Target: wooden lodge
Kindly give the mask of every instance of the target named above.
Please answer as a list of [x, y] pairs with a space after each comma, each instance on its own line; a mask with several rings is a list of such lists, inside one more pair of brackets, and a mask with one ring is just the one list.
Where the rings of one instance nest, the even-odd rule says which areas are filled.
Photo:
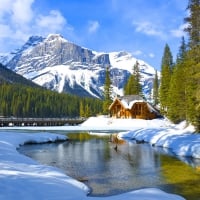
[[109, 109], [111, 117], [116, 118], [127, 118], [146, 119], [151, 119], [158, 118], [160, 115], [158, 111], [150, 104], [144, 100], [141, 96], [137, 95], [128, 95], [126, 96], [120, 97], [116, 97], [110, 106]]

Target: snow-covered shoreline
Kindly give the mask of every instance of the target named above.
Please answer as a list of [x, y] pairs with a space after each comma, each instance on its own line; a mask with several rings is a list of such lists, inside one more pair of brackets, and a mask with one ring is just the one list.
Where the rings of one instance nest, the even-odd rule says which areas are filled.
[[88, 128], [92, 125], [97, 124], [105, 128], [109, 126], [109, 129], [116, 128], [116, 130], [123, 130], [123, 128], [128, 127], [129, 131], [120, 132], [117, 137], [125, 138], [134, 139], [138, 141], [150, 143], [152, 145], [170, 149], [175, 155], [187, 157], [200, 158], [200, 134], [195, 134], [194, 132], [195, 130], [193, 126], [186, 126], [185, 122], [175, 125], [171, 123], [166, 119], [145, 120], [133, 119], [117, 119], [105, 118], [102, 117], [98, 118], [91, 118], [82, 125], [88, 127]]
[[141, 142], [146, 142], [151, 144], [151, 145], [165, 148], [170, 149], [171, 152], [178, 156], [197, 158], [199, 159], [200, 157], [200, 135], [198, 134], [193, 134], [194, 130], [191, 126], [184, 128], [180, 128], [177, 126], [173, 127], [166, 128], [143, 128], [125, 132], [122, 132], [118, 134], [119, 137], [124, 138], [134, 139]]
[[[32, 159], [18, 153], [17, 149], [19, 146], [29, 142], [41, 143], [46, 142], [53, 142], [57, 140], [67, 140], [66, 136], [62, 135], [45, 132], [37, 133], [20, 133], [13, 130], [0, 129], [0, 175], [1, 179], [0, 184], [0, 199], [10, 200], [19, 199], [29, 199], [33, 200], [38, 199], [66, 200], [67, 199], [72, 200], [81, 199], [79, 200], [89, 199], [93, 200], [100, 199], [116, 200], [120, 199], [155, 200], [159, 199], [168, 200], [181, 200], [185, 199], [177, 195], [167, 193], [155, 188], [148, 188], [134, 191], [118, 195], [106, 197], [88, 197], [87, 195], [88, 189], [86, 185], [77, 181], [66, 175], [60, 170], [56, 168], [42, 165], [33, 160]], [[121, 127], [129, 125], [132, 131], [120, 132], [119, 137], [127, 137], [147, 141], [155, 145], [171, 148], [173, 146], [177, 145], [178, 142], [186, 148], [182, 148], [176, 153], [185, 155], [185, 153], [196, 156], [199, 155], [200, 137], [195, 137], [192, 133], [194, 149], [193, 147], [187, 144], [187, 140], [186, 135], [193, 130], [190, 128], [186, 129], [176, 126], [172, 126], [165, 121], [134, 121], [130, 124], [131, 120], [127, 120], [127, 124], [123, 121], [99, 118], [91, 118], [81, 126], [85, 130], [91, 126], [96, 126], [97, 130], [102, 126], [103, 130], [110, 129], [111, 126], [117, 130], [121, 122]], [[174, 142], [175, 137], [182, 138], [174, 143], [172, 142], [167, 142], [167, 139], [172, 138]], [[60, 127], [60, 130], [66, 130], [68, 127]], [[176, 130], [176, 134], [172, 133]], [[179, 148], [175, 148], [174, 151], [178, 149]]]

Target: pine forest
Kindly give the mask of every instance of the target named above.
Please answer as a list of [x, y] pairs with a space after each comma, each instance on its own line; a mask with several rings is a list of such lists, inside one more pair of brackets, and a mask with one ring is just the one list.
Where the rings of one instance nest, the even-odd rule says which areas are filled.
[[[187, 38], [182, 37], [178, 53], [175, 62], [168, 44], [165, 45], [163, 55], [161, 61], [161, 78], [159, 82], [157, 72], [155, 73], [155, 77], [153, 85], [153, 104], [159, 107], [162, 115], [168, 117], [173, 123], [178, 123], [185, 120], [196, 127], [196, 131], [200, 131], [200, 0], [189, 0], [187, 8], [188, 16], [182, 21], [187, 25], [184, 31], [187, 33]], [[98, 114], [108, 114], [108, 107], [112, 101], [111, 97], [112, 93], [111, 80], [109, 74], [109, 66], [106, 70], [106, 73], [104, 89], [104, 100], [99, 99], [80, 97], [62, 93], [62, 94], [44, 89], [40, 87], [30, 86], [27, 84], [11, 84], [0, 80], [0, 116], [29, 117], [75, 117], [79, 116], [83, 117], [87, 117]], [[133, 73], [129, 78], [127, 82], [124, 86], [124, 94], [126, 95], [137, 94], [142, 95], [142, 89], [140, 83], [140, 77], [138, 64], [137, 61], [133, 67]], [[6, 69], [3, 70], [7, 73]]]
[[196, 127], [196, 131], [200, 131], [200, 0], [190, 0], [187, 8], [189, 15], [184, 19], [187, 24], [187, 28], [184, 29], [188, 36], [188, 42], [186, 43], [184, 36], [180, 43], [180, 47], [175, 63], [173, 60], [170, 48], [166, 43], [162, 59], [161, 70], [161, 79], [159, 91], [159, 95], [160, 107], [162, 114], [168, 117], [173, 123], [178, 123], [184, 120]]
[[67, 94], [61, 94], [49, 90], [38, 88], [33, 88], [18, 84], [13, 85], [3, 83], [5, 84], [0, 84], [0, 116], [17, 117], [80, 117], [78, 116], [84, 117], [88, 117], [95, 114], [100, 113], [102, 109], [102, 101], [98, 99], [90, 98], [80, 98], [80, 97]]

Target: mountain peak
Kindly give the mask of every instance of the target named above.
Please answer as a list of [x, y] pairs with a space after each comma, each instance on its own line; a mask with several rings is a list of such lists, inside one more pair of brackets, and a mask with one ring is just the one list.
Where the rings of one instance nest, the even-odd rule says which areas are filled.
[[50, 34], [46, 37], [46, 41], [54, 41], [61, 40], [67, 42], [69, 41], [67, 40], [60, 34]]
[[35, 46], [39, 43], [43, 41], [45, 39], [41, 36], [33, 36], [29, 37], [29, 38], [25, 44], [20, 48], [22, 49], [17, 49], [16, 52], [13, 52], [14, 54], [23, 52], [24, 51], [30, 48], [30, 47], [34, 47]]
[[113, 90], [113, 97], [116, 94], [122, 95], [124, 85], [132, 72], [133, 67], [136, 61], [138, 60], [141, 74], [141, 82], [145, 96], [148, 98], [152, 88], [155, 69], [143, 61], [134, 58], [129, 52], [124, 51], [108, 53], [96, 52], [80, 46], [68, 41], [61, 34], [50, 34], [45, 38], [38, 36], [31, 36], [25, 44], [15, 53], [13, 53], [10, 59], [4, 57], [0, 57], [0, 61], [4, 59], [4, 62], [7, 66], [9, 68], [40, 85], [53, 90], [75, 94], [82, 96], [87, 96], [102, 97], [103, 91], [103, 87], [105, 80], [105, 69], [109, 64]]
[[41, 42], [45, 39], [41, 36], [34, 35], [36, 36], [30, 36], [27, 42], [25, 43], [28, 44], [32, 44], [33, 45], [39, 43], [37, 42]]
[[130, 53], [129, 53], [125, 51], [119, 51], [121, 52], [116, 52], [116, 55], [117, 57], [130, 56]]

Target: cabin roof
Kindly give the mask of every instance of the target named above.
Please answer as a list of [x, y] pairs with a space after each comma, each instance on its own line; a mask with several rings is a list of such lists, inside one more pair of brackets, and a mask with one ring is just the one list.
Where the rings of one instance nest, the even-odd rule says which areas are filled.
[[137, 95], [126, 95], [121, 97], [117, 97], [112, 101], [114, 102], [110, 105], [109, 109], [111, 109], [116, 100], [120, 101], [120, 102], [124, 108], [129, 109], [131, 109], [134, 104], [138, 102], [145, 102], [145, 101], [141, 96]]
[[145, 101], [141, 96], [137, 95], [127, 95], [125, 96], [124, 96], [120, 98], [119, 99], [124, 107], [127, 109], [131, 109], [134, 104], [138, 102], [145, 102]]
[[127, 95], [120, 97], [117, 99], [128, 101], [126, 102], [130, 102], [135, 100], [139, 101], [137, 100], [143, 100], [144, 102], [144, 100], [141, 96], [137, 95]]
[[151, 111], [149, 112], [153, 112], [158, 113], [158, 112], [151, 104], [144, 100], [144, 98], [138, 95], [126, 95], [121, 97], [117, 97], [112, 101], [114, 102], [110, 105], [109, 109], [111, 109], [116, 100], [119, 100], [122, 105], [125, 109], [131, 109], [135, 103], [142, 102], [143, 102], [147, 103], [148, 109]]

